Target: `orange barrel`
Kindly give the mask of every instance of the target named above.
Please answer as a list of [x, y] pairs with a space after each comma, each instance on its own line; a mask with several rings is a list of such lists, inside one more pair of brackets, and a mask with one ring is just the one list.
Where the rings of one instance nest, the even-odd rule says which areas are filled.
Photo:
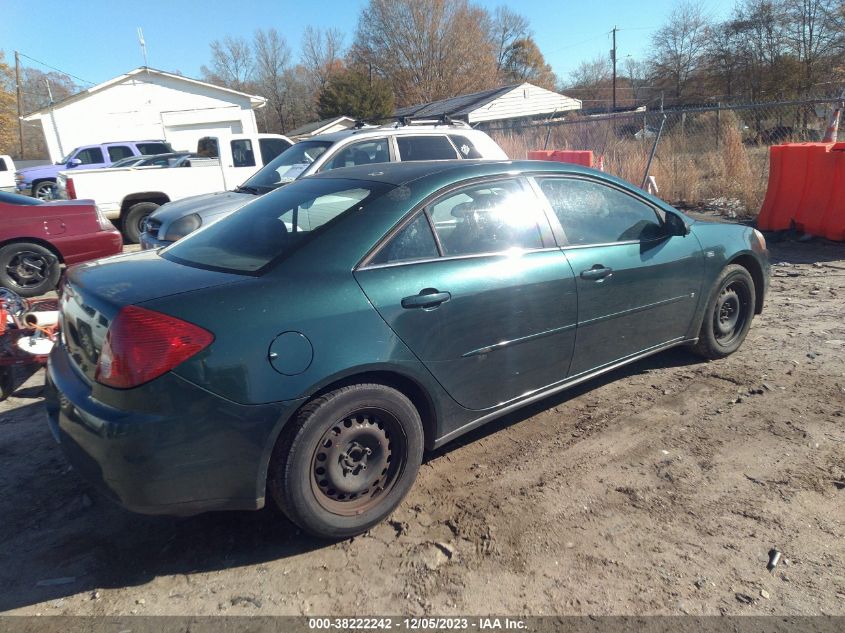
[[[770, 170], [769, 187], [757, 225], [764, 230], [782, 230], [790, 228], [800, 208], [809, 174], [808, 173], [812, 159], [815, 143], [798, 143], [770, 147]], [[779, 154], [780, 158], [774, 158]]]
[[571, 163], [590, 167], [594, 167], [594, 161], [593, 152], [589, 150], [533, 150], [528, 152], [528, 159], [533, 160], [548, 160], [560, 162]]
[[796, 227], [799, 231], [821, 236], [823, 229], [823, 220], [833, 188], [835, 177], [835, 155], [831, 154], [832, 143], [810, 143], [807, 152], [807, 176], [802, 194], [793, 215], [793, 219]]
[[823, 230], [821, 234], [831, 240], [840, 241], [845, 241], [845, 143], [837, 143], [832, 146], [831, 157], [835, 164], [834, 170], [835, 174], [827, 207], [822, 220]]

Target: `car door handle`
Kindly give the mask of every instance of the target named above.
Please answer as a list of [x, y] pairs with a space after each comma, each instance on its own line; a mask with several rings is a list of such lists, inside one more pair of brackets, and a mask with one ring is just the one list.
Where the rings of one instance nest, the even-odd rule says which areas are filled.
[[435, 289], [423, 289], [419, 294], [406, 297], [401, 300], [402, 307], [407, 309], [428, 308], [434, 308], [451, 299], [451, 294], [448, 292], [440, 292]]
[[612, 275], [614, 269], [597, 264], [592, 267], [592, 268], [585, 270], [580, 273], [581, 278], [591, 280], [600, 281]]

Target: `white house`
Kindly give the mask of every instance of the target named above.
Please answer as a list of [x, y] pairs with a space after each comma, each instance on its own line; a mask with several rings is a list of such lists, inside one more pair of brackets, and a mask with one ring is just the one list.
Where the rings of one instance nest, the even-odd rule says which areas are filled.
[[295, 141], [303, 140], [317, 135], [346, 130], [352, 128], [356, 123], [355, 119], [347, 116], [341, 116], [309, 123], [289, 131], [285, 134], [291, 139]]
[[267, 104], [265, 98], [225, 88], [182, 76], [145, 67], [141, 67], [69, 97], [23, 117], [24, 121], [37, 121], [41, 123], [51, 160], [55, 162], [79, 145], [125, 140], [166, 139], [177, 150], [195, 150], [197, 140], [202, 136], [224, 133], [257, 133], [255, 110]]
[[395, 112], [395, 116], [419, 119], [447, 117], [465, 121], [471, 125], [478, 124], [501, 124], [539, 117], [557, 116], [562, 112], [581, 109], [581, 101], [529, 83], [522, 83], [495, 88], [479, 92], [398, 109]]

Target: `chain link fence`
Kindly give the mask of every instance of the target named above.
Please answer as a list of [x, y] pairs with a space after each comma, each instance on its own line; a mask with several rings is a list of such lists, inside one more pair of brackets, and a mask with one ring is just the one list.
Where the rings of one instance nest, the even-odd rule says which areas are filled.
[[589, 150], [602, 157], [604, 170], [638, 185], [642, 183], [648, 158], [658, 134], [659, 140], [649, 174], [655, 178], [659, 196], [672, 204], [688, 207], [707, 206], [734, 213], [741, 217], [755, 217], [759, 211], [767, 185], [769, 164], [768, 151], [773, 144], [822, 140], [831, 112], [841, 100], [833, 99], [748, 104], [719, 105], [596, 115], [571, 114], [564, 119], [548, 121], [515, 122], [506, 126], [483, 127], [513, 159], [526, 158], [529, 150], [552, 149]]

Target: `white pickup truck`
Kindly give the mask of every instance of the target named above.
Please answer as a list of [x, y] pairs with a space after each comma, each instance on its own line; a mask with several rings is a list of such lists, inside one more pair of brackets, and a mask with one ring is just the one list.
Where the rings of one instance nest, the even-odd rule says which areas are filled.
[[10, 156], [6, 155], [0, 155], [0, 191], [15, 193], [15, 182], [14, 177], [15, 169], [15, 165]]
[[162, 204], [195, 195], [233, 189], [294, 143], [285, 136], [273, 134], [254, 134], [250, 135], [210, 136], [199, 139], [196, 158], [192, 158], [180, 167], [135, 167], [64, 171], [59, 173], [57, 183], [58, 197], [69, 199], [93, 199], [106, 217], [116, 222], [128, 242], [137, 243], [147, 217]]

